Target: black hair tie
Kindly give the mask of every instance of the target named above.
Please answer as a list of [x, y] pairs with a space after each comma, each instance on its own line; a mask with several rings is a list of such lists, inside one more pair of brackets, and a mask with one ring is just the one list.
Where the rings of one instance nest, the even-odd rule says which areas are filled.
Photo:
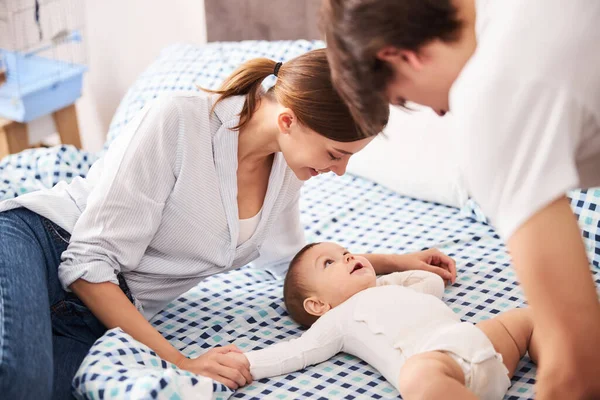
[[273, 74], [277, 77], [280, 69], [283, 63], [281, 62], [277, 62], [274, 68], [274, 70]]

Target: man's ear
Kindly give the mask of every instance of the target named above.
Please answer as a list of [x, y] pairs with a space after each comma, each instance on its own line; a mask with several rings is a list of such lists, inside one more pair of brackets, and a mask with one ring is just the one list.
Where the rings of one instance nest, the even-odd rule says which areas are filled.
[[408, 66], [409, 67], [416, 70], [421, 70], [423, 67], [423, 61], [421, 57], [417, 52], [410, 50], [402, 50], [397, 48], [393, 46], [387, 46], [377, 51], [377, 58], [390, 64], [396, 66], [396, 68], [404, 67]]
[[331, 306], [314, 296], [313, 296], [304, 300], [303, 304], [305, 311], [312, 315], [317, 316], [321, 316], [331, 309]]

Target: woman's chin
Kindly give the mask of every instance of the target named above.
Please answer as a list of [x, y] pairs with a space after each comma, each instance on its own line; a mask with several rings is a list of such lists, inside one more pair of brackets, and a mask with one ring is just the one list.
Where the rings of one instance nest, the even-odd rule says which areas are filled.
[[310, 168], [302, 167], [304, 168], [296, 169], [292, 169], [292, 171], [298, 179], [302, 181], [306, 181], [315, 176], [311, 171], [313, 170]]
[[292, 171], [298, 180], [305, 181], [309, 180], [312, 177], [310, 173], [307, 169], [303, 168], [299, 170], [293, 169], [292, 170]]

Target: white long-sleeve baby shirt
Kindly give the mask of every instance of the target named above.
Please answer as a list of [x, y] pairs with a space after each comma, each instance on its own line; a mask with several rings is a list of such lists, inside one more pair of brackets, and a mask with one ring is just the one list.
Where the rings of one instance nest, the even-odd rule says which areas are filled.
[[381, 277], [377, 281], [377, 286], [360, 292], [325, 314], [308, 330], [300, 337], [259, 350], [246, 353], [250, 365], [253, 378], [257, 379], [289, 373], [325, 361], [340, 352], [344, 352], [357, 356], [373, 366], [392, 384], [397, 387], [400, 370], [406, 359], [412, 355], [425, 351], [438, 350], [431, 339], [450, 326], [461, 324], [460, 318], [446, 305], [441, 301], [444, 289], [444, 283], [438, 275], [424, 271], [410, 271], [395, 273]]

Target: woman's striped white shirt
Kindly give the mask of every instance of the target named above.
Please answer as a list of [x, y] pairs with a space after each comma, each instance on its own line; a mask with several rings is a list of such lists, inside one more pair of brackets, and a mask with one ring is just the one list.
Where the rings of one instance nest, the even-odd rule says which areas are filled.
[[302, 184], [288, 167], [281, 152], [275, 156], [259, 224], [250, 239], [238, 246], [239, 225], [237, 203], [237, 164], [238, 132], [231, 129], [238, 124], [245, 97], [233, 97], [219, 103], [211, 114], [215, 96], [200, 93], [160, 97], [143, 109], [111, 146], [104, 157], [94, 164], [87, 178], [77, 178], [69, 184], [61, 183], [50, 189], [24, 195], [0, 203], [0, 212], [23, 206], [51, 220], [72, 234], [68, 249], [63, 253], [58, 275], [65, 289], [78, 278], [94, 283], [107, 282], [118, 283], [116, 273], [122, 273], [142, 313], [149, 319], [174, 299], [211, 275], [237, 268], [253, 261], [258, 266], [283, 270], [293, 255], [304, 245], [305, 239], [299, 217], [298, 201]]

